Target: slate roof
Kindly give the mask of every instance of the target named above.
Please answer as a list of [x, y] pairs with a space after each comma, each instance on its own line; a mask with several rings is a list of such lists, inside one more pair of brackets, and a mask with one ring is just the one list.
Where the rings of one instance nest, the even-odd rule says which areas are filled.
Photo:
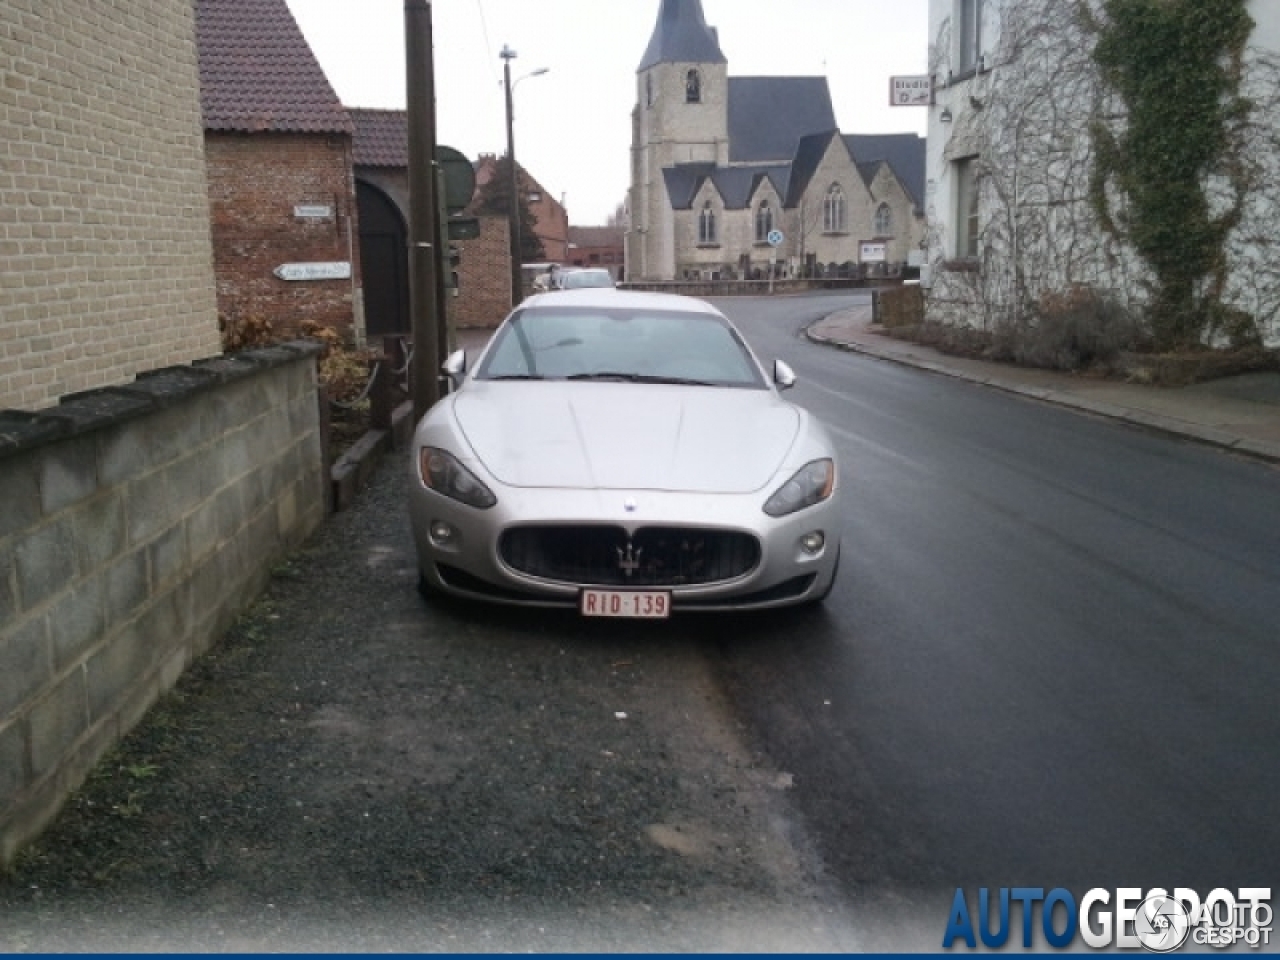
[[887, 161], [919, 209], [923, 209], [926, 181], [926, 139], [914, 133], [897, 134], [844, 135], [844, 140], [853, 158], [859, 165], [876, 161]]
[[196, 0], [196, 34], [205, 130], [229, 132], [270, 132], [353, 133], [353, 124], [308, 45], [285, 0]]
[[790, 162], [796, 153], [801, 138], [818, 131], [837, 129], [828, 83], [825, 77], [729, 77], [728, 82], [728, 109], [727, 113], [731, 163]]
[[798, 205], [803, 194], [817, 170], [826, 152], [831, 141], [839, 133], [834, 128], [826, 131], [812, 134], [801, 138], [791, 168], [790, 188], [785, 201], [787, 207], [793, 208]]
[[662, 0], [655, 28], [637, 71], [641, 72], [659, 63], [727, 63], [726, 58], [720, 48], [717, 31], [706, 24], [700, 0]]
[[355, 166], [401, 168], [408, 168], [408, 145], [407, 112], [403, 110], [382, 110], [354, 108], [348, 111], [355, 127], [353, 146], [353, 162]]
[[679, 165], [662, 169], [664, 180], [673, 209], [691, 210], [696, 194], [709, 178], [721, 196], [726, 209], [746, 209], [761, 180], [768, 178], [785, 202], [791, 177], [791, 168], [787, 164], [753, 167], [719, 168], [709, 162]]

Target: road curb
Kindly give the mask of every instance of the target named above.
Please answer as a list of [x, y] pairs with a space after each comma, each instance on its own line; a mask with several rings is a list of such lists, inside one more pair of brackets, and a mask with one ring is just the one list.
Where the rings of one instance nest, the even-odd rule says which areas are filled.
[[975, 376], [966, 371], [941, 363], [887, 350], [879, 350], [866, 344], [835, 338], [816, 332], [815, 328], [829, 318], [823, 318], [806, 328], [805, 335], [812, 342], [968, 382], [1061, 407], [1122, 422], [1134, 427], [1163, 435], [1176, 437], [1234, 452], [1271, 463], [1280, 463], [1280, 450], [1274, 444], [1243, 438], [1217, 430], [1154, 414], [1060, 392], [1052, 389], [1013, 383], [996, 376]]

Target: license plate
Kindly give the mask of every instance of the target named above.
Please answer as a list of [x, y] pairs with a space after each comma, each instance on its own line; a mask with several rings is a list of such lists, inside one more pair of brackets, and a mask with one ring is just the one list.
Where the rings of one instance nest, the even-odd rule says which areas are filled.
[[580, 610], [582, 615], [591, 617], [634, 618], [667, 618], [670, 614], [670, 594], [665, 591], [624, 591], [593, 589], [583, 589], [580, 599]]

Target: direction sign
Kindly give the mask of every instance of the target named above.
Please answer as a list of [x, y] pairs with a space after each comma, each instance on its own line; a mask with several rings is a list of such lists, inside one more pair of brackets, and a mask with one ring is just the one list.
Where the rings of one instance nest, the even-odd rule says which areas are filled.
[[766, 239], [768, 243], [774, 247], [781, 245], [784, 240], [784, 234], [779, 229], [774, 229], [768, 232]]
[[281, 264], [273, 270], [274, 275], [283, 281], [302, 281], [348, 279], [351, 275], [351, 262], [310, 262]]

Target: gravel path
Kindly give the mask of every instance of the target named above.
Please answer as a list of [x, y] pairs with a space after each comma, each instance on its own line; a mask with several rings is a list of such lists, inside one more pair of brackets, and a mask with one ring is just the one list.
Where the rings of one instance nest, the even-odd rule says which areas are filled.
[[423, 604], [415, 591], [416, 571], [404, 510], [404, 475], [399, 454], [385, 461], [373, 486], [276, 572], [267, 594], [115, 751], [0, 888], [0, 949], [8, 951], [294, 950], [511, 951], [848, 951], [860, 946], [785, 808], [789, 777], [752, 754], [729, 715], [709, 666], [718, 631], [732, 630], [732, 620], [677, 620], [664, 625], [587, 623], [572, 615]]

